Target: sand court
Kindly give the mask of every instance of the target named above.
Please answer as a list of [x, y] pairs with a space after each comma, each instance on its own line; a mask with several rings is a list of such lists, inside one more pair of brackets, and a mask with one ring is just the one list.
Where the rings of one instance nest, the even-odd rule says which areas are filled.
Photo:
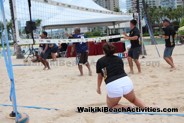
[[[24, 112], [28, 114], [30, 118], [30, 123], [99, 123], [103, 122], [110, 123], [120, 123], [124, 122], [133, 123], [138, 122], [145, 123], [149, 122], [150, 123], [160, 122], [165, 123], [171, 123], [175, 122], [179, 123], [183, 123], [184, 117], [169, 116], [132, 115], [122, 114], [89, 113], [77, 113], [76, 111], [77, 107], [101, 107], [106, 106], [106, 92], [105, 85], [103, 82], [102, 91], [102, 95], [98, 95], [96, 92], [96, 76], [95, 69], [96, 71], [95, 62], [102, 56], [93, 56], [89, 58], [93, 73], [92, 77], [87, 74], [87, 70], [84, 66], [85, 75], [82, 77], [78, 77], [78, 70], [75, 64], [75, 58], [62, 58], [57, 60], [66, 63], [61, 65], [62, 64], [51, 65], [51, 70], [44, 71], [42, 70], [43, 66], [39, 65], [23, 66], [18, 66], [14, 67], [15, 81], [18, 105], [23, 106], [36, 106], [61, 109], [57, 111], [50, 110], [18, 108], [19, 112]], [[155, 105], [164, 108], [178, 108], [180, 113], [184, 113], [184, 83], [183, 85], [184, 79], [183, 75], [184, 73], [184, 65], [183, 61], [184, 57], [184, 46], [176, 46], [173, 55], [177, 69], [174, 71], [170, 71], [170, 69], [163, 59], [158, 57], [154, 46], [146, 46], [147, 54], [146, 59], [141, 59], [142, 69], [143, 73], [131, 75], [130, 76], [134, 84], [135, 91], [138, 97], [142, 99], [146, 104], [151, 106]], [[3, 58], [0, 58], [0, 104], [12, 104], [9, 100], [10, 83], [8, 77]], [[14, 123], [14, 121], [6, 118], [6, 115], [10, 113], [12, 109], [11, 107], [0, 107], [0, 118], [2, 123]], [[18, 60], [13, 57], [13, 64], [24, 64], [23, 60]], [[126, 59], [124, 59], [126, 72], [129, 73], [129, 68]], [[163, 55], [164, 45], [159, 45], [158, 47], [161, 54]], [[122, 98], [121, 103], [127, 105], [131, 104]]]

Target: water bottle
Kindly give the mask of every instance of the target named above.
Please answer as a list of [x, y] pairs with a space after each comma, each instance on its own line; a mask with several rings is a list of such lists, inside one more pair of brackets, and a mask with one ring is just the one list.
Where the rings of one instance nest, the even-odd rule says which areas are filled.
[[123, 53], [118, 53], [118, 56], [119, 58], [123, 58], [123, 56], [124, 58]]

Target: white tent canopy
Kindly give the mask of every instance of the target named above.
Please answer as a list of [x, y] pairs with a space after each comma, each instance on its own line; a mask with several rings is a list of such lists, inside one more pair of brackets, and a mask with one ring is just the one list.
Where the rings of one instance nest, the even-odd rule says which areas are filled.
[[64, 3], [77, 6], [89, 8], [94, 9], [103, 10], [108, 11], [110, 11], [102, 7], [97, 4], [92, 0], [53, 0], [55, 1]]
[[[109, 14], [92, 12], [86, 11], [76, 10], [71, 8], [67, 8], [61, 7], [60, 10], [60, 14], [58, 14], [51, 18], [43, 21], [42, 26], [47, 29], [53, 29], [67, 27], [80, 26], [89, 26], [87, 27], [100, 25], [103, 26], [107, 26], [114, 25], [119, 23], [126, 22], [132, 19], [132, 15], [124, 14]], [[55, 1], [64, 3], [77, 6], [82, 7], [99, 10], [108, 11], [110, 11], [103, 8], [98, 5], [92, 0], [55, 0]]]

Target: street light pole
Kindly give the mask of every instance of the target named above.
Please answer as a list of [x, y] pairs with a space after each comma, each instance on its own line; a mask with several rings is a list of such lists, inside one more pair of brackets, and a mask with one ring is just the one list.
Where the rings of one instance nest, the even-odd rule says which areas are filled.
[[137, 6], [138, 20], [139, 27], [140, 33], [141, 46], [142, 44], [141, 48], [142, 46], [141, 50], [142, 48], [141, 53], [143, 56], [142, 58], [145, 58], [144, 54], [145, 55], [147, 55], [146, 50], [144, 45], [143, 36], [142, 23], [141, 21], [142, 19], [140, 8], [140, 2], [141, 1], [137, 0]]
[[184, 17], [184, 0], [182, 0], [183, 6], [182, 5], [183, 10], [182, 13], [182, 17]]

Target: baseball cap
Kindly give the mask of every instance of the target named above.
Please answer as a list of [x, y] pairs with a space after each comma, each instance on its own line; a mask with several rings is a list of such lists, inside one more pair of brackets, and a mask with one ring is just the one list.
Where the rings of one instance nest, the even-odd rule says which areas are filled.
[[170, 23], [170, 20], [168, 19], [164, 19], [163, 22], [167, 22]]

